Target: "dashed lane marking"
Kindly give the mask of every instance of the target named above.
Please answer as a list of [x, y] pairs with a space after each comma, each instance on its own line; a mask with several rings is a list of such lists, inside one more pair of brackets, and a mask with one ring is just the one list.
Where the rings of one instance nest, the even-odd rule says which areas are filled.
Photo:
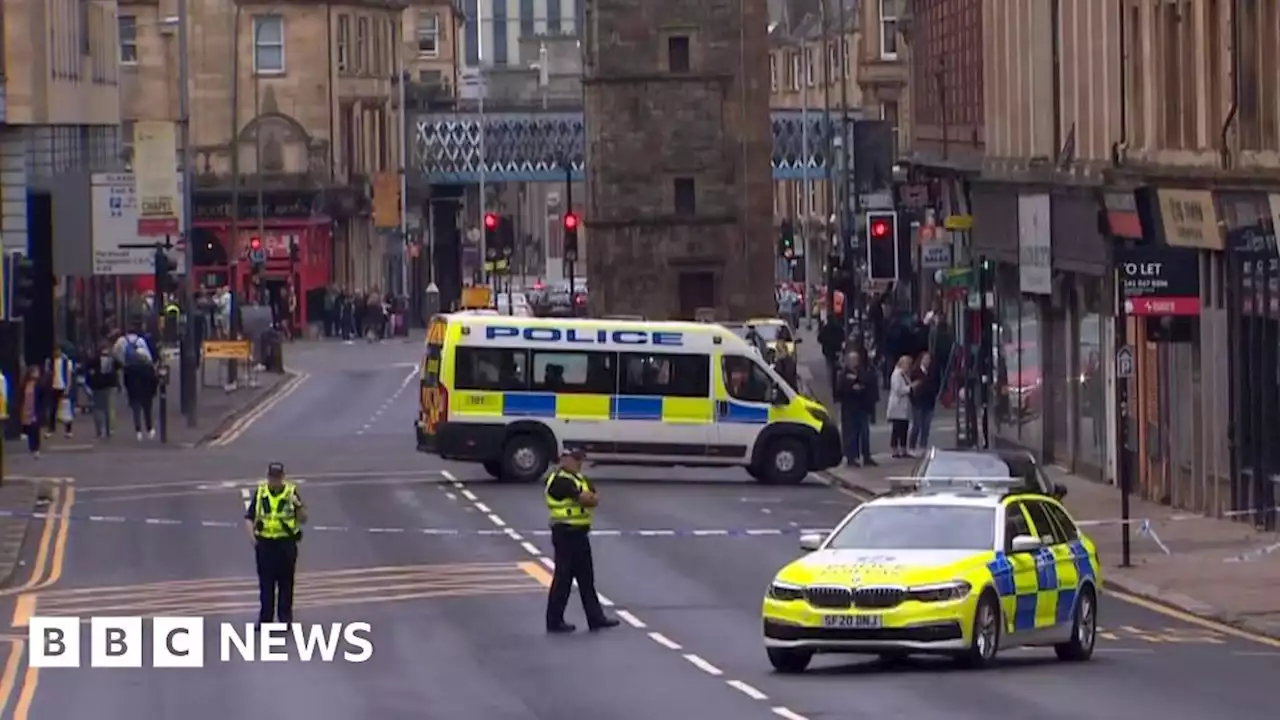
[[[522, 548], [536, 559], [547, 571], [532, 563], [521, 563], [527, 573], [547, 586], [551, 584], [555, 563], [536, 546], [508, 527], [507, 523], [451, 473], [447, 471], [440, 471], [445, 480], [469, 503], [507, 536], [518, 542]], [[658, 631], [647, 631], [647, 637], [658, 645], [668, 650], [679, 653], [684, 660], [707, 675], [720, 679], [728, 686], [754, 701], [766, 702], [770, 699], [767, 694], [742, 681], [730, 678], [724, 680], [724, 671], [696, 653], [686, 652], [682, 645]], [[644, 631], [650, 626], [633, 613], [624, 609], [614, 609], [615, 616], [630, 627]], [[805, 717], [784, 706], [771, 706], [772, 713], [786, 720], [809, 720]], [[601, 605], [608, 607], [616, 606], [612, 600], [600, 593], [599, 597]], [[457, 499], [452, 493], [444, 491], [452, 499]]]
[[391, 408], [398, 399], [408, 388], [413, 379], [417, 376], [419, 369], [416, 364], [408, 364], [412, 369], [410, 370], [394, 393], [384, 401], [355, 434], [359, 436], [364, 434], [371, 429], [383, 415], [387, 411]]

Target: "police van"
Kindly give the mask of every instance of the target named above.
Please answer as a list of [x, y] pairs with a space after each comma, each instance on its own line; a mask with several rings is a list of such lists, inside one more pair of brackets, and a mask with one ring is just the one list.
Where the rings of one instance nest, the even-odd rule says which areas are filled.
[[842, 461], [839, 434], [823, 407], [798, 393], [730, 330], [717, 324], [588, 319], [526, 318], [456, 313], [436, 316], [429, 326], [421, 377], [419, 419], [415, 422], [418, 449], [450, 460], [478, 462], [495, 478], [514, 481], [538, 481], [562, 449], [583, 448], [597, 464], [664, 466], [744, 467], [758, 481], [779, 484], [800, 483], [810, 471], [830, 468]]

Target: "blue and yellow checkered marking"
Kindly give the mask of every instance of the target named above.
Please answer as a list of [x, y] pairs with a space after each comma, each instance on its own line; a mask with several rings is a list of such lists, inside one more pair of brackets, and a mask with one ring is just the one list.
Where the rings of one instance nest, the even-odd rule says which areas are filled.
[[696, 424], [709, 424], [715, 421], [714, 402], [707, 398], [696, 398], [509, 392], [460, 391], [450, 397], [451, 412], [460, 416], [472, 416], [576, 420], [617, 420]]
[[1096, 577], [1092, 558], [1083, 544], [1078, 541], [1070, 544], [1043, 548], [1019, 558], [1016, 562], [1003, 552], [997, 552], [987, 566], [992, 576], [994, 589], [999, 597], [1011, 631], [1018, 632], [1069, 622], [1073, 613], [1081, 580]]

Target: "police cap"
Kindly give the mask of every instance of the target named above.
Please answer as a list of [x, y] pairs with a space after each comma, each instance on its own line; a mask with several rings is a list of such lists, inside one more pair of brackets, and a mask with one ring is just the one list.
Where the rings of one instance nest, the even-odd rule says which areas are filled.
[[284, 465], [279, 462], [273, 462], [268, 465], [267, 473], [269, 478], [280, 478], [284, 477], [285, 473]]

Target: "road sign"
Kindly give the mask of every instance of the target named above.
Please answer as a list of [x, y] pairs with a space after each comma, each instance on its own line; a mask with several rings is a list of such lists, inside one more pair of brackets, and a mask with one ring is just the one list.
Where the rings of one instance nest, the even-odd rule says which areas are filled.
[[[138, 228], [141, 211], [136, 191], [134, 175], [126, 173], [101, 173], [91, 175], [90, 186], [94, 275], [151, 275], [154, 270], [154, 245], [142, 243]], [[180, 257], [175, 260], [179, 273], [184, 271], [184, 259]], [[180, 207], [178, 207], [178, 221], [182, 219]], [[183, 188], [178, 175], [179, 191]]]
[[209, 360], [252, 360], [251, 346], [249, 340], [227, 340], [221, 341], [205, 340], [202, 349], [204, 359]]
[[1133, 347], [1125, 345], [1118, 349], [1116, 353], [1116, 371], [1118, 379], [1129, 379], [1133, 377], [1135, 361]]

